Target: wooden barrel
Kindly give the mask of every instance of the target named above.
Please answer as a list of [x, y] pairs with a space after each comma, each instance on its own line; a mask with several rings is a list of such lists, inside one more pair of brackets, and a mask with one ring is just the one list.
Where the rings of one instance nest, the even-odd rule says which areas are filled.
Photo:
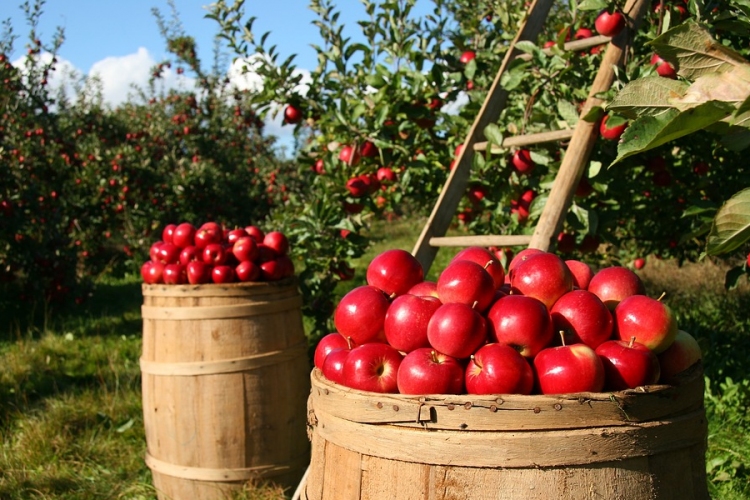
[[308, 423], [312, 444], [311, 464], [300, 497], [306, 499], [468, 499], [676, 499], [708, 499], [705, 469], [707, 422], [703, 405], [703, 376], [696, 372], [681, 386], [654, 386], [620, 392], [549, 396], [477, 396], [473, 395], [416, 397], [359, 392], [327, 381], [316, 368], [311, 375], [312, 389], [308, 404]]
[[269, 482], [293, 489], [300, 480], [309, 461], [310, 444], [306, 434], [305, 409], [310, 391], [308, 349], [301, 316], [301, 299], [295, 278], [278, 282], [193, 285], [143, 285], [143, 343], [141, 360], [143, 411], [147, 448], [146, 463], [151, 470], [154, 484], [160, 499], [179, 500], [223, 499], [250, 481]]

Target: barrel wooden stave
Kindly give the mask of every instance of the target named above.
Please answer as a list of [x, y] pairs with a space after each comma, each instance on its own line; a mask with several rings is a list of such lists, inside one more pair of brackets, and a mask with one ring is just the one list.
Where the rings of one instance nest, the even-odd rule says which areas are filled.
[[[591, 395], [580, 404], [564, 406], [566, 401], [575, 401], [578, 396], [503, 396], [503, 410], [488, 408], [494, 398], [384, 395], [354, 391], [325, 380], [318, 370], [313, 370], [308, 413], [313, 456], [303, 498], [314, 500], [334, 498], [371, 499], [462, 499], [466, 498], [513, 499], [582, 498], [684, 500], [708, 498], [705, 471], [707, 424], [702, 403], [703, 381], [700, 372], [686, 381], [685, 386], [649, 388], [649, 393], [629, 392]], [[441, 408], [428, 420], [416, 421], [424, 412], [412, 409], [431, 405]], [[534, 409], [547, 405], [560, 408], [546, 415]], [[612, 411], [613, 398], [631, 412]], [[414, 418], [411, 423], [399, 413], [406, 408]], [[632, 416], [660, 416], [654, 419], [637, 419]], [[470, 398], [472, 405], [457, 405]], [[354, 410], [346, 404], [347, 399], [354, 402]], [[434, 415], [450, 415], [445, 420]], [[585, 426], [587, 412], [591, 417]]]
[[[301, 301], [294, 280], [285, 283], [189, 286], [184, 287], [144, 285], [144, 339], [142, 351], [142, 377], [144, 421], [148, 450], [147, 462], [152, 469], [155, 487], [164, 499], [223, 499], [251, 479], [269, 480], [291, 489], [299, 480], [309, 460], [309, 443], [305, 434], [304, 409], [309, 390], [307, 347], [299, 308]], [[200, 319], [203, 312], [208, 316], [230, 316]]]

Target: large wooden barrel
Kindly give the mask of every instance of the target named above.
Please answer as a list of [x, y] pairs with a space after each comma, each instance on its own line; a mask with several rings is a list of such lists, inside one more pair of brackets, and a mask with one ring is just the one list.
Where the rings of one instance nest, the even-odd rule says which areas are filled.
[[312, 445], [311, 465], [300, 497], [308, 500], [333, 499], [547, 499], [670, 499], [687, 500], [708, 498], [705, 468], [707, 424], [703, 403], [703, 377], [695, 372], [680, 386], [656, 386], [620, 392], [549, 396], [413, 396], [377, 394], [353, 390], [327, 381], [316, 368], [311, 375], [312, 389], [308, 404], [308, 422]]
[[160, 499], [179, 500], [223, 499], [250, 481], [270, 482], [293, 490], [309, 462], [310, 443], [306, 435], [305, 408], [310, 391], [308, 350], [301, 317], [301, 299], [295, 278], [278, 282], [192, 285], [143, 285], [143, 342], [141, 362], [143, 410], [147, 448], [146, 463], [152, 471], [153, 481]]

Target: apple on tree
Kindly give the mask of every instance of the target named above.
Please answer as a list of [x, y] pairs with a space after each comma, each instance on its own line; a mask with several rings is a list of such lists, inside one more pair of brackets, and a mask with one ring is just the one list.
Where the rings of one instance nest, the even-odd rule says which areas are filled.
[[474, 51], [468, 50], [463, 52], [459, 58], [459, 62], [464, 65], [468, 63], [476, 58], [476, 54]]
[[512, 154], [511, 162], [513, 166], [519, 174], [526, 175], [531, 174], [537, 164], [532, 160], [530, 151], [526, 149], [518, 149]]
[[399, 393], [412, 395], [427, 394], [462, 394], [464, 387], [464, 372], [463, 365], [455, 358], [438, 352], [430, 347], [422, 347], [409, 352], [402, 360], [397, 373], [397, 385]]
[[607, 9], [603, 9], [599, 14], [595, 22], [595, 29], [600, 35], [612, 37], [616, 36], [625, 26], [625, 17], [618, 11], [610, 13]]
[[605, 139], [613, 141], [619, 141], [621, 137], [628, 125], [626, 121], [622, 120], [620, 123], [612, 125], [608, 124], [609, 120], [611, 116], [606, 114], [602, 119], [600, 125], [600, 135]]

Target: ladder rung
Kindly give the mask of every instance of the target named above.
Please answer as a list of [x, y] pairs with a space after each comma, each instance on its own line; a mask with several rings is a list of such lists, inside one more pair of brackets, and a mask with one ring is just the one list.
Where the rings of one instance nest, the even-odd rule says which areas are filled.
[[[552, 131], [516, 136], [512, 136], [504, 139], [501, 146], [494, 145], [491, 151], [493, 154], [502, 152], [503, 149], [532, 145], [541, 143], [567, 140], [572, 137], [574, 129], [563, 129], [561, 130]], [[488, 142], [476, 142], [473, 147], [474, 151], [486, 151]]]
[[[609, 43], [612, 37], [598, 35], [583, 39], [566, 42], [563, 46], [564, 51], [582, 51], [598, 45]], [[531, 60], [532, 54], [524, 53], [517, 56], [518, 59], [527, 60]], [[552, 52], [551, 48], [541, 49], [545, 54], [550, 55]]]
[[495, 246], [527, 246], [530, 242], [533, 235], [477, 235], [473, 236], [435, 237], [430, 238], [429, 243], [432, 247], [459, 247], [480, 246], [484, 247]]

